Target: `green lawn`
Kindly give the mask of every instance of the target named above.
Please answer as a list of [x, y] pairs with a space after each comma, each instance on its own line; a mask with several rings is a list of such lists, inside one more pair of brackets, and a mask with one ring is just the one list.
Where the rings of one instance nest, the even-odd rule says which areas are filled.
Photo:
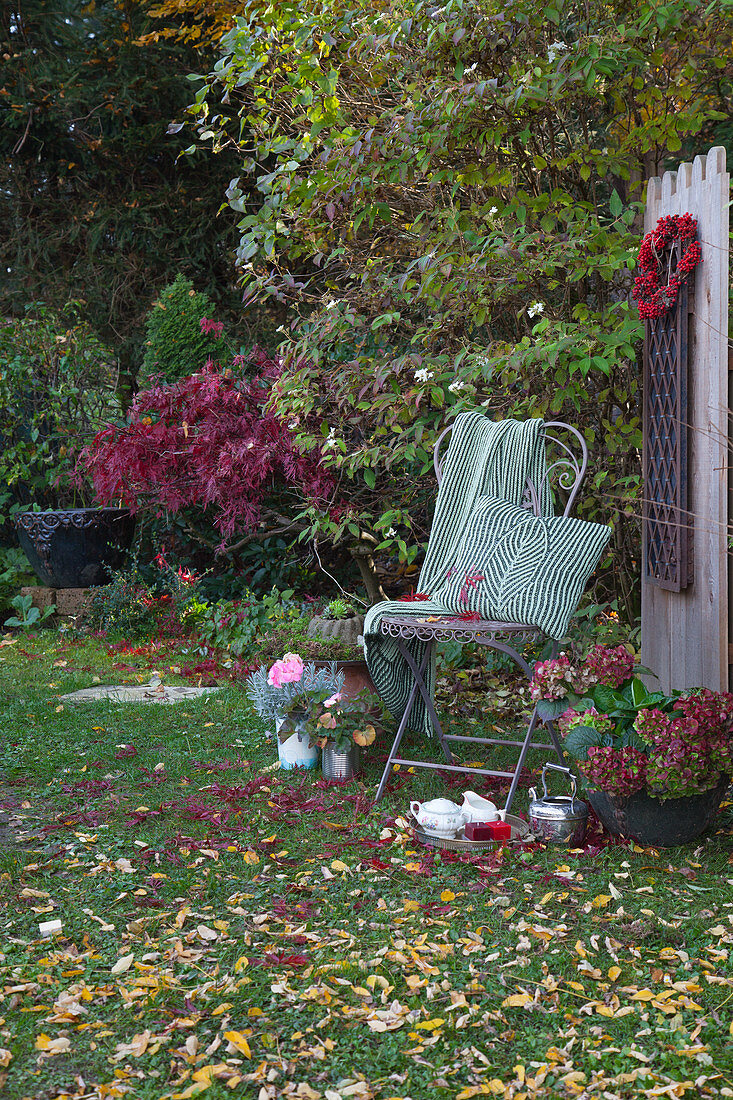
[[[398, 775], [382, 805], [371, 808], [383, 746], [372, 746], [365, 779], [340, 786], [272, 768], [275, 753], [237, 684], [203, 700], [169, 706], [101, 702], [82, 706], [59, 703], [59, 694], [94, 683], [146, 679], [155, 667], [174, 683], [171, 655], [109, 655], [104, 641], [76, 641], [50, 632], [0, 647], [0, 907], [0, 1091], [4, 1098], [241, 1096], [339, 1099], [573, 1096], [604, 1098], [650, 1096], [733, 1096], [733, 867], [730, 806], [723, 809], [719, 832], [684, 850], [645, 851], [628, 844], [607, 844], [596, 831], [583, 852], [515, 846], [468, 859], [420, 848], [399, 820], [411, 797], [441, 792], [460, 799], [461, 783], [445, 791], [440, 777]], [[506, 697], [496, 697], [483, 713], [486, 723], [502, 724]], [[60, 919], [62, 932], [44, 939], [38, 925]]]

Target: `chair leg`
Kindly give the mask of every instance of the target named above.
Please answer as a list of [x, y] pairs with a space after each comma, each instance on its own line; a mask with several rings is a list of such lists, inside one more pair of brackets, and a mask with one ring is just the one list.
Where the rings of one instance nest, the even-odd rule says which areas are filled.
[[538, 720], [537, 711], [535, 706], [520, 751], [516, 765], [505, 805], [505, 811], [509, 812], [518, 785], [521, 772]]
[[[397, 756], [400, 744], [406, 730], [409, 715], [421, 684], [427, 664], [431, 654], [431, 646], [428, 644], [419, 668], [410, 654], [406, 651], [402, 654], [407, 660], [413, 674], [413, 682], [405, 709], [399, 724], [377, 791], [374, 801], [375, 805], [382, 799], [392, 767], [393, 759]], [[401, 650], [404, 648], [398, 641], [398, 645]]]
[[445, 759], [448, 764], [454, 764], [454, 758], [448, 745], [432, 699], [424, 680], [425, 672], [432, 657], [434, 643], [430, 641], [426, 643], [426, 650], [419, 668], [410, 652], [401, 640], [398, 640], [398, 648], [412, 672], [415, 683], [421, 694], [426, 707], [431, 724], [438, 738]]

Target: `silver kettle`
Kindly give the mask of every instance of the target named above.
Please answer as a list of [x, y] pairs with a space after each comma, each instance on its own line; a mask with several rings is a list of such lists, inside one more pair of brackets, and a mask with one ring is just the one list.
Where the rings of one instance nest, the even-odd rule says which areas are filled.
[[[535, 788], [530, 788], [529, 822], [531, 830], [539, 841], [571, 847], [576, 847], [583, 843], [587, 827], [588, 807], [583, 800], [576, 798], [577, 789], [575, 777], [568, 768], [548, 763], [543, 768], [542, 775], [543, 797], [538, 800]], [[548, 770], [563, 772], [571, 782], [571, 796], [548, 796], [546, 774]]]

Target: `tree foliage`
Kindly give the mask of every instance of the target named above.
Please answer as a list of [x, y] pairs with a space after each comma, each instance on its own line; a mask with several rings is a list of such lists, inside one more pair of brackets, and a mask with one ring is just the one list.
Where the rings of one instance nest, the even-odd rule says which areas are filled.
[[166, 382], [177, 381], [201, 369], [208, 360], [224, 361], [235, 353], [231, 342], [223, 333], [223, 322], [213, 321], [214, 306], [208, 295], [195, 291], [192, 281], [180, 275], [165, 289], [154, 303], [146, 323], [146, 337], [143, 365], [148, 378], [158, 375]]
[[186, 135], [166, 133], [170, 122], [191, 97], [185, 74], [197, 65], [197, 54], [180, 42], [137, 43], [138, 36], [151, 26], [142, 6], [108, 0], [82, 5], [63, 0], [50, 6], [38, 0], [2, 5], [0, 37], [4, 57], [0, 101], [3, 125], [0, 131], [0, 255], [3, 268], [0, 307], [6, 315], [21, 316], [29, 299], [62, 306], [71, 298], [85, 302], [85, 316], [99, 337], [119, 354], [124, 370], [135, 373], [143, 337], [143, 319], [154, 297], [180, 270], [188, 274], [221, 305], [233, 306], [232, 227], [217, 216], [223, 190], [234, 169], [226, 155], [214, 165], [205, 164], [203, 154], [178, 160]]
[[[590, 6], [575, 0], [512, 0], [500, 6], [489, 0], [351, 0], [346, 5], [329, 0], [249, 0], [222, 41], [221, 56], [190, 107], [203, 139], [219, 150], [236, 147], [242, 163], [226, 194], [240, 226], [238, 255], [247, 300], [284, 302], [291, 309], [290, 372], [276, 404], [282, 416], [297, 417], [303, 445], [329, 444], [328, 461], [350, 492], [353, 507], [341, 515], [311, 513], [314, 529], [335, 538], [366, 531], [407, 556], [409, 543], [426, 528], [417, 482], [429, 467], [431, 445], [439, 428], [457, 412], [483, 403], [491, 415], [562, 417], [582, 426], [595, 458], [584, 514], [614, 520], [615, 566], [611, 582], [634, 610], [637, 545], [634, 499], [638, 489], [640, 321], [628, 298], [638, 239], [640, 182], [691, 140], [704, 141], [731, 106], [730, 9], [691, 0], [611, 0]], [[259, 193], [259, 208], [251, 209], [251, 189]]]
[[80, 457], [79, 473], [91, 477], [101, 504], [123, 503], [135, 510], [146, 508], [158, 515], [202, 512], [216, 527], [222, 539], [219, 549], [231, 552], [242, 544], [231, 545], [235, 535], [244, 535], [244, 540], [257, 534], [263, 515], [284, 530], [292, 530], [287, 516], [273, 515], [272, 495], [279, 485], [296, 489], [296, 502], [305, 497], [319, 507], [328, 502], [334, 481], [320, 463], [318, 453], [301, 454], [285, 424], [265, 409], [272, 390], [280, 385], [281, 365], [258, 350], [252, 354], [253, 377], [245, 377], [240, 356], [235, 359], [234, 368], [225, 370], [210, 363], [202, 371], [170, 384], [159, 384], [136, 395], [126, 424], [100, 430]]
[[0, 530], [3, 534], [15, 513], [32, 505], [49, 508], [65, 507], [87, 503], [88, 485], [71, 484], [69, 475], [90, 435], [121, 414], [115, 392], [117, 378], [113, 353], [99, 341], [80, 318], [79, 303], [69, 303], [63, 316], [36, 303], [23, 318], [0, 320]]

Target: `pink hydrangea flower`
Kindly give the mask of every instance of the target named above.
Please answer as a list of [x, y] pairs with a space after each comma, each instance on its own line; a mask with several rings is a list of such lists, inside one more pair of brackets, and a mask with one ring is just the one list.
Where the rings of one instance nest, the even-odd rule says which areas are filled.
[[268, 683], [273, 686], [280, 687], [283, 683], [297, 682], [301, 679], [304, 668], [303, 662], [299, 655], [291, 653], [286, 653], [283, 659], [275, 662], [268, 672]]
[[586, 671], [595, 682], [618, 689], [632, 676], [635, 662], [633, 655], [628, 652], [624, 646], [613, 647], [602, 645], [596, 645], [587, 656], [584, 663]]

